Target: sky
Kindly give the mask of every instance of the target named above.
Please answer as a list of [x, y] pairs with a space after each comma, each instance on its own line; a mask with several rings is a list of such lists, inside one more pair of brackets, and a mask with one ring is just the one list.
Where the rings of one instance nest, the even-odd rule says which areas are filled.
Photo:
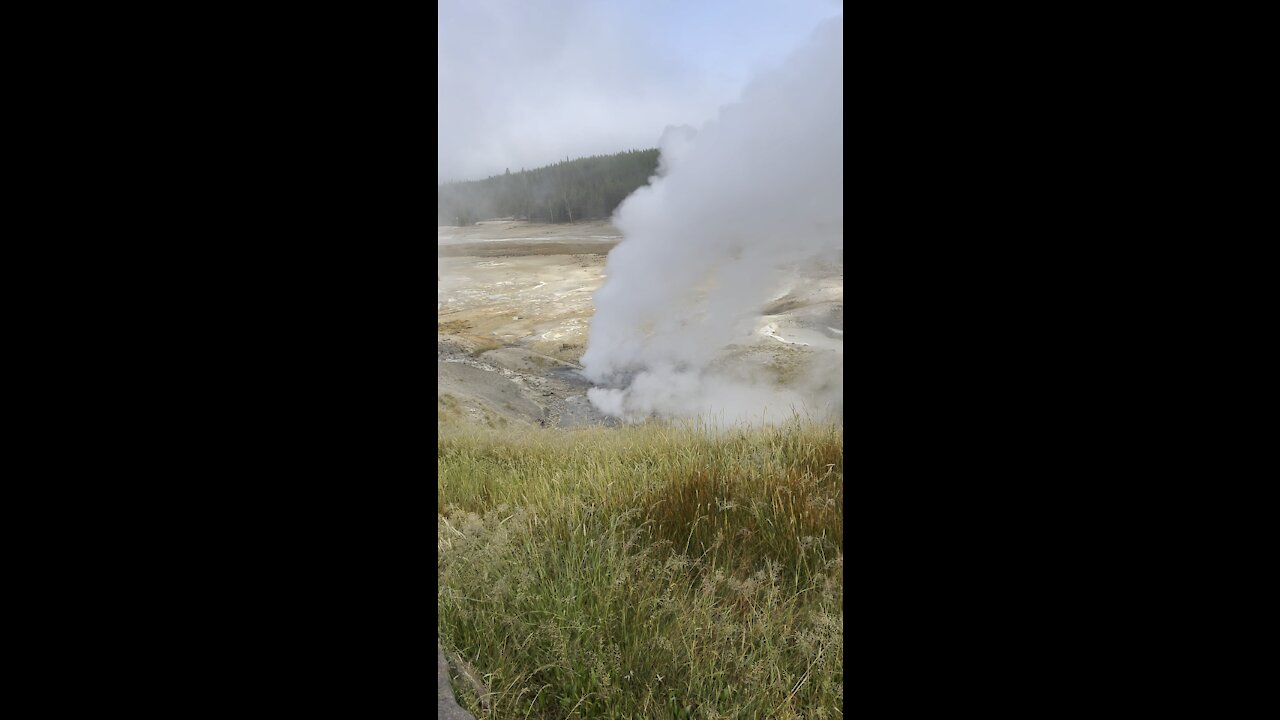
[[751, 78], [780, 64], [792, 50], [803, 44], [823, 20], [843, 13], [840, 0], [441, 0], [438, 4], [438, 181], [469, 180], [543, 166], [568, 158], [656, 147], [667, 126], [701, 126], [715, 117], [719, 108], [736, 100]]

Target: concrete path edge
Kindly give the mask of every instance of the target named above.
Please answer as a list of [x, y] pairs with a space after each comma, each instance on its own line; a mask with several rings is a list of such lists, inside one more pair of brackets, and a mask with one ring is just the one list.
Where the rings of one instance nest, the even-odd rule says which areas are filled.
[[459, 706], [453, 693], [450, 683], [449, 669], [438, 640], [437, 648], [438, 652], [438, 717], [442, 720], [475, 720], [474, 716], [463, 709]]

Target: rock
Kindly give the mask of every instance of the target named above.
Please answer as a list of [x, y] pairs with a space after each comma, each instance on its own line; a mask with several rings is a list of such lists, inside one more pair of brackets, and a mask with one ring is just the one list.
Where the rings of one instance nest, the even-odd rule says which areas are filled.
[[474, 716], [461, 708], [457, 703], [450, 684], [449, 669], [441, 648], [438, 642], [438, 698], [437, 717], [441, 720], [475, 720]]

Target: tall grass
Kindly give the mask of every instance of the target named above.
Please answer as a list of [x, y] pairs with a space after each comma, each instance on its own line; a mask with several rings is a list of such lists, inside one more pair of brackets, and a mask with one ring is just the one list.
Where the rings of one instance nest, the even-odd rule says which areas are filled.
[[479, 718], [815, 718], [842, 717], [843, 566], [842, 543], [843, 442], [840, 428], [796, 422], [784, 426], [720, 432], [680, 426], [646, 425], [615, 429], [490, 431], [478, 428], [444, 429], [438, 438], [438, 631], [443, 648], [473, 670], [479, 683], [458, 686], [459, 700]]

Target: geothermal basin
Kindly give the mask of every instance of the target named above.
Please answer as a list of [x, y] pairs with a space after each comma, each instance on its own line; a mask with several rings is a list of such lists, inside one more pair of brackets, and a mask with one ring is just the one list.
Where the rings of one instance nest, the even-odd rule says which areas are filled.
[[[592, 296], [604, 282], [606, 255], [622, 238], [619, 231], [607, 222], [540, 224], [514, 220], [483, 221], [471, 227], [438, 227], [438, 424], [467, 421], [498, 427], [513, 424], [561, 427], [617, 422], [594, 409], [586, 395], [591, 386], [579, 373], [593, 313]], [[755, 333], [724, 349], [718, 362], [722, 367], [745, 369], [783, 387], [798, 382], [810, 367], [843, 363], [843, 268], [841, 264], [813, 263], [780, 271], [778, 293], [760, 308]]]

